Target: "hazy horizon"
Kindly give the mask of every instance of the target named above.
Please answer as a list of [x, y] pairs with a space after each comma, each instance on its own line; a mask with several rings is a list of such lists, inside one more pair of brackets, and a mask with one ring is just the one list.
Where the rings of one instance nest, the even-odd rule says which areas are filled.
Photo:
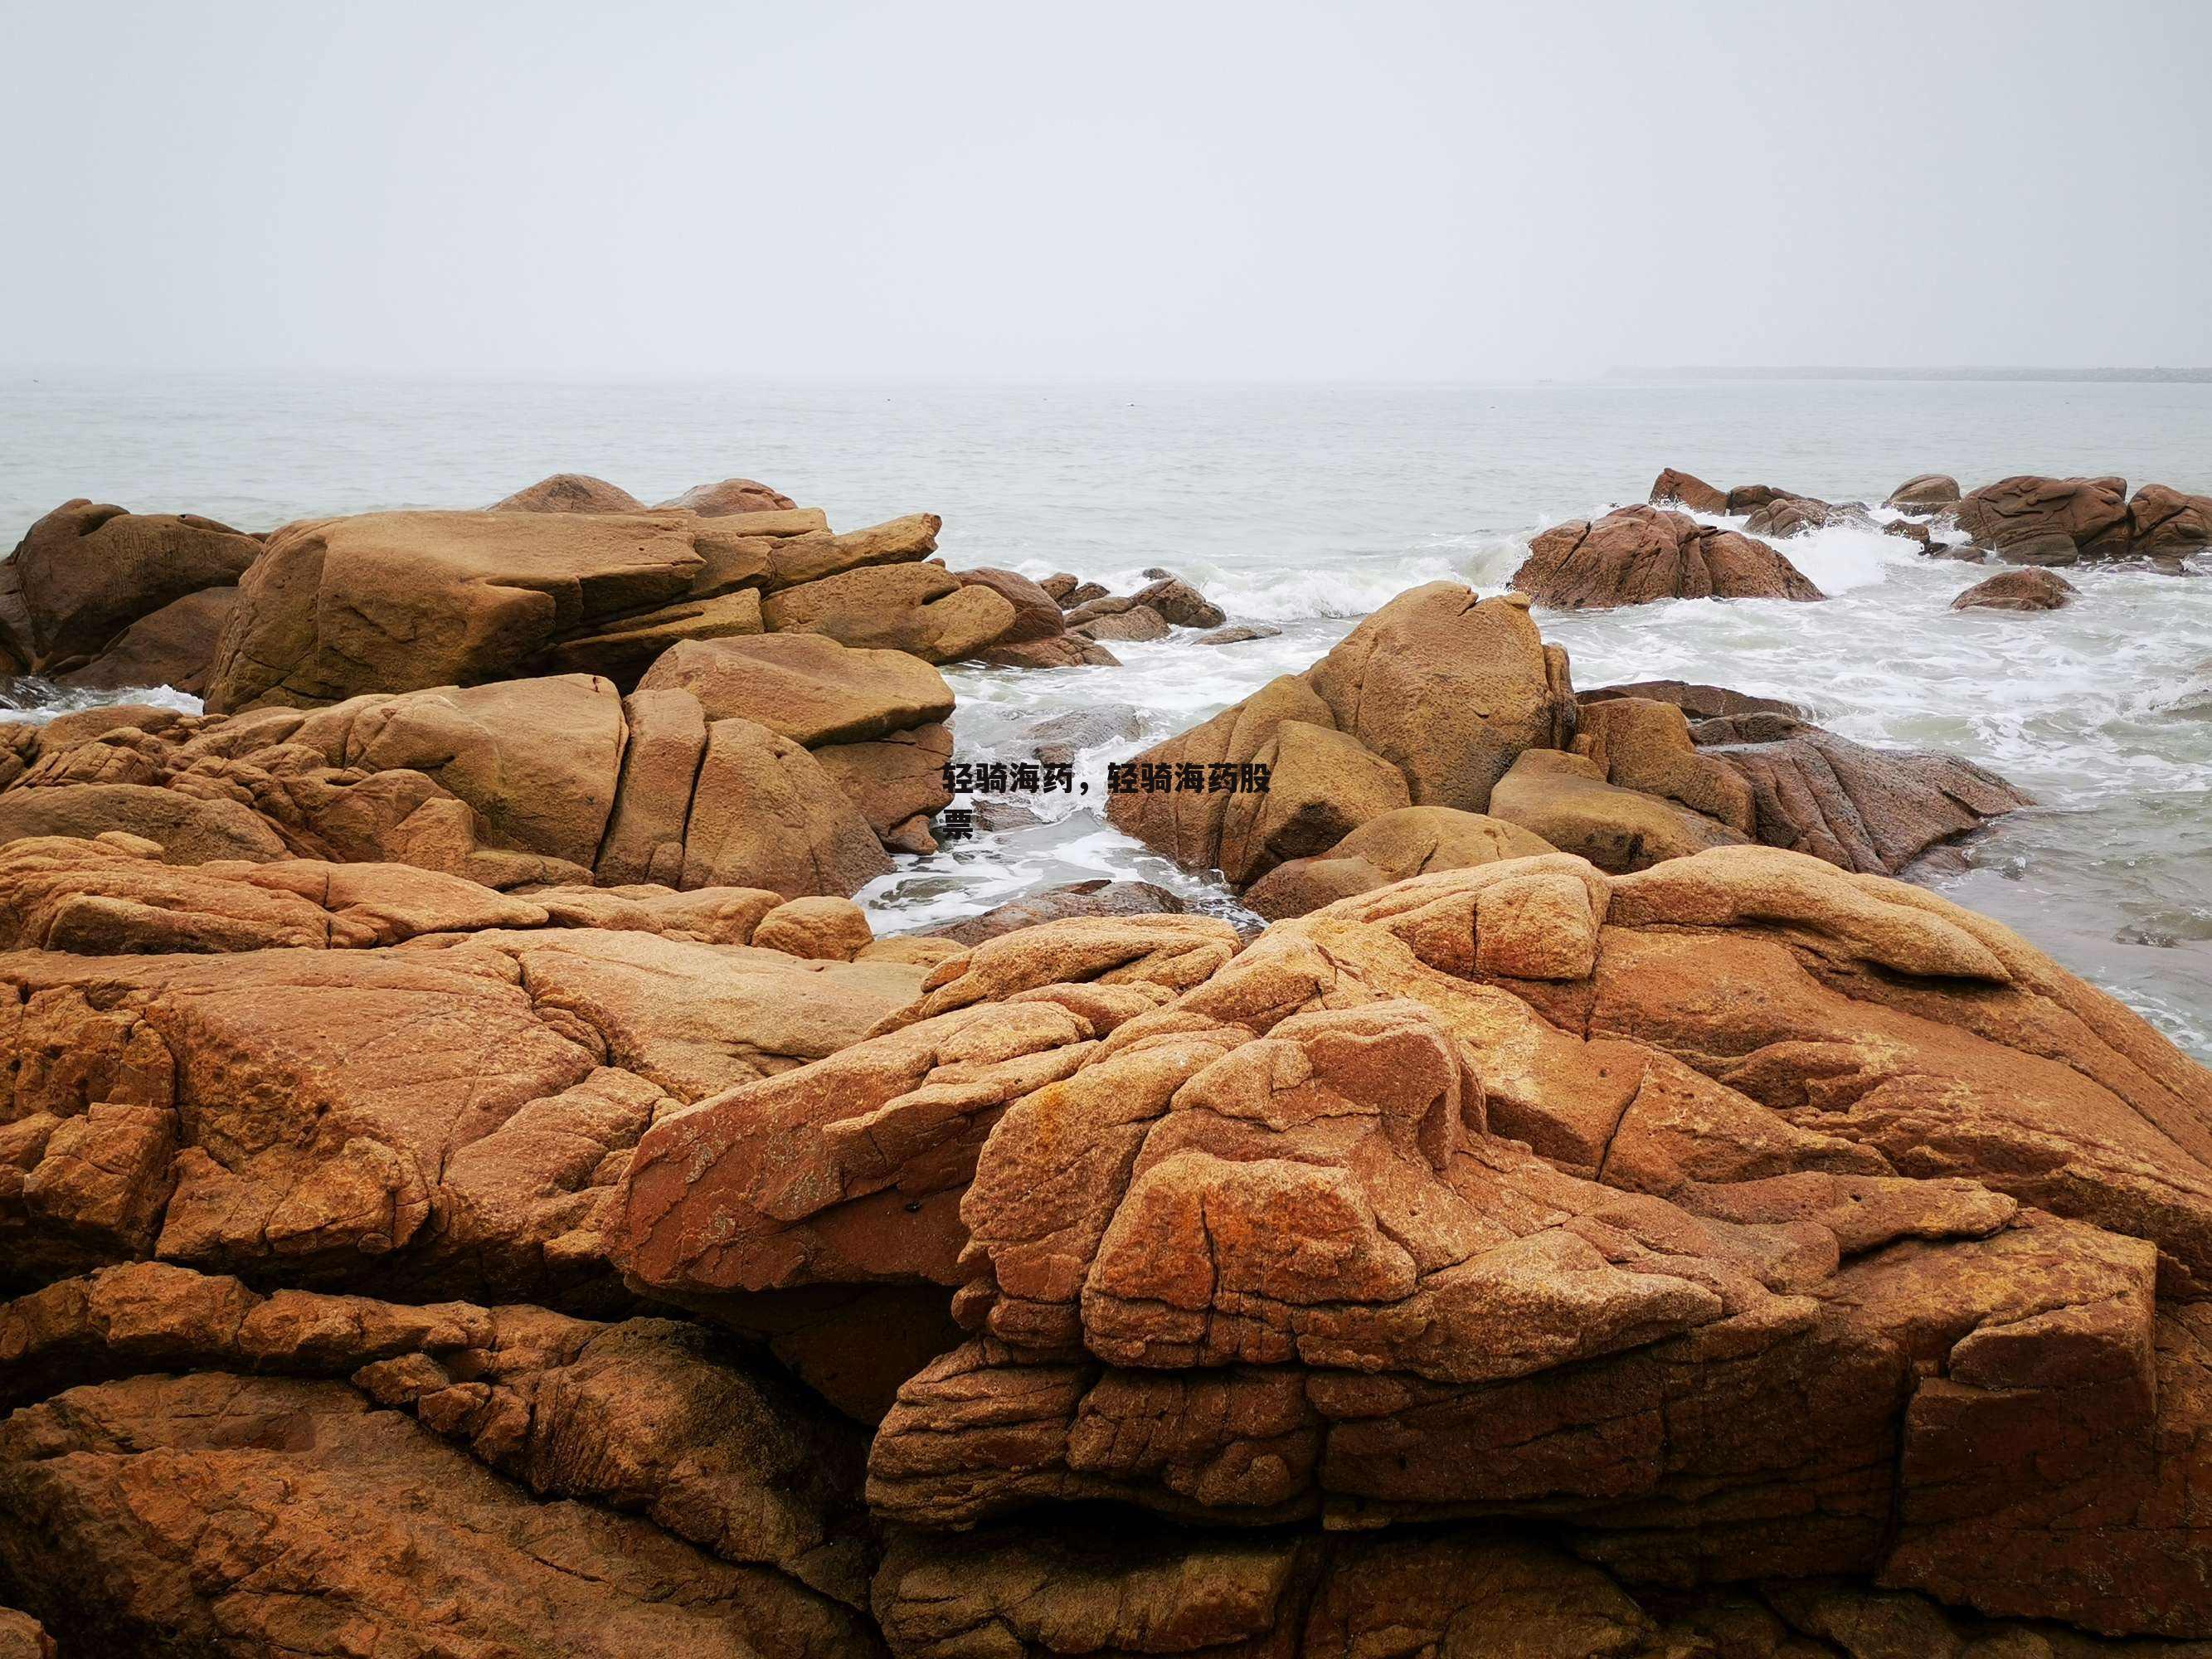
[[[20, 252], [0, 267], [0, 366], [59, 368], [823, 377], [1510, 382], [1665, 372], [1656, 365], [2142, 368], [2212, 363], [2212, 311], [2202, 304], [2212, 161], [2197, 69], [2212, 53], [2212, 13], [2148, 0], [2112, 7], [1870, 4], [1818, 15], [1724, 0], [1706, 6], [1139, 5], [1091, 15], [1009, 6], [391, 5], [347, 12], [270, 4], [43, 6], [0, 0], [17, 70], [0, 125], [12, 161], [0, 191]], [[2127, 66], [2125, 119], [2085, 110], [2083, 41]]]

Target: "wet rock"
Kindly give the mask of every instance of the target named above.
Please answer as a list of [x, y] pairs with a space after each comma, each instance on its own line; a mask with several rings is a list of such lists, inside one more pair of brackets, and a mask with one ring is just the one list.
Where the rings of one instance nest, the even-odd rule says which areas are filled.
[[2157, 558], [2188, 555], [2212, 544], [2212, 496], [2191, 495], [2160, 484], [2147, 484], [2137, 489], [2129, 507], [2131, 533], [2130, 551], [2136, 555]]
[[1043, 764], [1070, 764], [1082, 750], [1134, 738], [1142, 733], [1146, 722], [1138, 710], [1124, 705], [1074, 709], [1051, 716], [1024, 728], [1022, 735], [1031, 753]]
[[1679, 506], [1689, 511], [1725, 515], [1729, 510], [1727, 494], [1694, 477], [1669, 467], [1662, 471], [1653, 483], [1647, 500], [1657, 506]]
[[2030, 611], [2057, 610], [2070, 603], [2080, 591], [2055, 572], [2046, 569], [2019, 569], [2002, 572], [1968, 588], [1952, 601], [1952, 610], [1976, 608]]
[[1075, 917], [1117, 917], [1146, 915], [1181, 915], [1189, 908], [1183, 900], [1168, 890], [1149, 882], [1098, 878], [1048, 888], [999, 906], [979, 915], [934, 930], [930, 936], [967, 948], [1030, 926]]
[[1281, 863], [1247, 890], [1243, 902], [1255, 913], [1271, 921], [1303, 914], [1338, 900], [1431, 871], [1471, 867], [1506, 859], [1540, 855], [1556, 850], [1540, 837], [1501, 818], [1436, 806], [1408, 806], [1371, 818], [1321, 855]]
[[487, 511], [603, 514], [630, 514], [643, 511], [643, 504], [629, 493], [605, 480], [578, 473], [562, 473], [548, 477], [494, 503]]
[[1279, 636], [1283, 630], [1271, 624], [1236, 624], [1218, 629], [1202, 635], [1193, 643], [1211, 646], [1224, 645]]
[[1171, 625], [1209, 629], [1220, 628], [1227, 620], [1225, 613], [1192, 586], [1170, 574], [1139, 591], [1133, 598], [1135, 604], [1157, 611]]
[[1912, 519], [1900, 519], [1881, 526], [1882, 533], [1913, 541], [1922, 553], [1935, 554], [1939, 548], [1926, 523]]
[[[1978, 544], [2014, 563], [2046, 564], [2072, 562], [2074, 558], [2120, 556], [2129, 552], [2131, 537], [2125, 480], [2118, 477], [2059, 478], [2022, 474], [1967, 492], [1953, 509], [1956, 523]], [[2062, 538], [2072, 552], [2071, 559], [2057, 546]]]
[[681, 509], [711, 517], [793, 510], [797, 505], [791, 498], [763, 483], [748, 478], [733, 477], [696, 486], [657, 505], [660, 507]]
[[[1170, 630], [1169, 623], [1159, 612], [1146, 605], [1131, 604], [1109, 612], [1093, 614], [1072, 624], [1070, 632], [1092, 641], [1146, 641], [1166, 637]], [[1108, 599], [1097, 604], [1121, 604]]]
[[1701, 524], [1686, 515], [1643, 505], [1616, 510], [1596, 520], [1572, 520], [1540, 534], [1531, 544], [1530, 556], [1514, 574], [1513, 585], [1539, 602], [1562, 609], [1604, 608], [1671, 599], [1754, 598], [1816, 600], [1824, 595], [1782, 555], [1750, 536]]
[[1755, 538], [1787, 538], [1845, 521], [1852, 516], [1848, 510], [1814, 498], [1790, 495], [1779, 495], [1754, 509], [1746, 517], [1742, 533]]
[[1081, 584], [1080, 579], [1071, 573], [1061, 572], [1054, 574], [1042, 579], [1038, 585], [1045, 592], [1058, 604], [1065, 605], [1070, 594]]
[[1627, 696], [1674, 704], [1692, 721], [1745, 714], [1771, 714], [1803, 720], [1806, 710], [1783, 699], [1752, 696], [1727, 688], [1672, 680], [1630, 682], [1577, 692], [1577, 703], [1586, 705]]
[[1064, 634], [1054, 638], [1016, 645], [996, 644], [978, 653], [974, 659], [983, 665], [1013, 668], [1055, 668], [1088, 666], [1120, 666], [1119, 660], [1106, 648], [1085, 635]]
[[1956, 479], [1948, 475], [1920, 474], [1907, 479], [1891, 492], [1883, 503], [1887, 507], [1911, 512], [1934, 513], [1948, 507], [1960, 501], [1960, 489]]
[[1109, 590], [1097, 582], [1080, 581], [1058, 597], [1064, 611], [1073, 611], [1099, 599], [1110, 597]]
[[1796, 492], [1764, 485], [1743, 485], [1732, 488], [1727, 495], [1728, 512], [1732, 516], [1746, 516], [1780, 500], [1799, 498]]

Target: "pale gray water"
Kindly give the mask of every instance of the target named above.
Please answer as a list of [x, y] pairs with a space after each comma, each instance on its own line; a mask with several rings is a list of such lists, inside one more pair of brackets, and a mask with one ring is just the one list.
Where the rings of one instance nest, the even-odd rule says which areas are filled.
[[[1182, 728], [1322, 652], [1357, 617], [1411, 584], [1446, 575], [1500, 587], [1535, 526], [1641, 495], [1667, 464], [1723, 484], [1765, 482], [1837, 500], [1875, 499], [1911, 472], [1950, 471], [1969, 485], [2010, 472], [2110, 472], [2212, 493], [2212, 386], [2030, 383], [1733, 382], [1457, 386], [673, 382], [50, 374], [0, 377], [0, 537], [76, 494], [146, 510], [195, 510], [254, 530], [303, 514], [397, 506], [479, 506], [555, 470], [596, 472], [648, 501], [732, 473], [763, 478], [850, 527], [924, 507], [944, 514], [949, 562], [1073, 570], [1120, 585], [1156, 562], [1191, 575], [1238, 619], [1282, 623], [1281, 639], [1212, 650], [1176, 641], [1116, 648], [1127, 668], [1037, 675], [956, 671], [963, 756], [1005, 758], [1023, 725], [1070, 707], [1130, 705], [1152, 738]], [[2045, 804], [1973, 843], [1972, 872], [1937, 884], [2014, 926], [2203, 1053], [2212, 1040], [2212, 582], [2128, 571], [2071, 571], [2084, 599], [2051, 616], [1949, 613], [1948, 599], [1983, 572], [1916, 556], [1901, 540], [1838, 530], [1789, 546], [1791, 556], [1834, 597], [1826, 605], [1680, 604], [1540, 622], [1574, 653], [1577, 684], [1672, 675], [1793, 697], [1851, 738], [1954, 749], [2011, 777]], [[1205, 890], [1100, 824], [1087, 806], [1066, 819], [909, 861], [864, 896], [899, 926], [964, 914], [1042, 882], [1135, 872]]]

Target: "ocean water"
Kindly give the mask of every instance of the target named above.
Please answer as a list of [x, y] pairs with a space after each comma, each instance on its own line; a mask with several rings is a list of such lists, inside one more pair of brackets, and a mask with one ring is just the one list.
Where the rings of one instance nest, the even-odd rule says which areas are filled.
[[[1542, 526], [1642, 497], [1661, 467], [1675, 465], [1720, 485], [1764, 482], [1832, 500], [1877, 500], [1911, 473], [1947, 471], [1969, 486], [2010, 473], [2112, 473], [2212, 494], [2212, 386], [2057, 383], [1792, 381], [1424, 386], [550, 380], [322, 375], [147, 375], [0, 374], [0, 537], [73, 495], [209, 515], [252, 530], [307, 514], [384, 507], [480, 506], [553, 471], [594, 472], [651, 501], [731, 474], [765, 479], [848, 528], [924, 508], [943, 514], [949, 562], [1076, 572], [1123, 592], [1155, 564], [1190, 578], [1238, 620], [1275, 623], [1279, 637], [1218, 648], [1174, 640], [1114, 647], [1125, 666], [1042, 673], [952, 670], [963, 759], [1020, 758], [1036, 721], [1074, 709], [1112, 712], [1128, 732], [1082, 756], [1090, 796], [1030, 798], [1043, 821], [995, 830], [900, 868], [862, 894], [884, 930], [945, 921], [1038, 885], [1098, 875], [1140, 875], [1218, 903], [1224, 896], [1107, 828], [1098, 812], [1105, 761], [1202, 720], [1279, 673], [1303, 668], [1380, 603], [1415, 583], [1449, 576], [1499, 591]], [[1919, 878], [2014, 927], [2201, 1054], [2212, 1054], [2212, 580], [2131, 570], [2069, 570], [2082, 599], [2049, 616], [1950, 612], [1948, 601], [1986, 571], [1919, 556], [1901, 538], [1839, 528], [1789, 542], [1789, 556], [1832, 597], [1824, 604], [1681, 602], [1591, 616], [1536, 615], [1547, 636], [1571, 650], [1577, 686], [1671, 675], [1792, 698], [1853, 739], [1955, 750], [2008, 776], [2039, 799]]]

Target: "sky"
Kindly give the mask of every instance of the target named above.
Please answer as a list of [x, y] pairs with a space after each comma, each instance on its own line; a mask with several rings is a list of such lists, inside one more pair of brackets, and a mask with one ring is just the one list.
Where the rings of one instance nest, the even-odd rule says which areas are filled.
[[129, 368], [471, 369], [562, 373], [1408, 380], [1573, 378], [1624, 365], [2212, 365], [2212, 6], [2160, 0], [2100, 3], [817, 3], [262, 0], [1, 0], [0, 363]]

